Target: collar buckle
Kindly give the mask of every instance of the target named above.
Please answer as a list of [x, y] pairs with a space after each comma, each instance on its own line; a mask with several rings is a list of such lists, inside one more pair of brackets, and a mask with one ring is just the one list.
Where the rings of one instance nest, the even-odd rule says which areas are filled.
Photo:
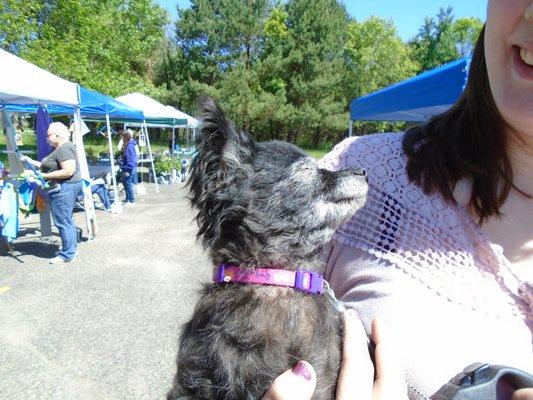
[[315, 271], [307, 270], [295, 270], [295, 279], [294, 288], [301, 291], [312, 294], [321, 295], [324, 291], [324, 280], [322, 276]]

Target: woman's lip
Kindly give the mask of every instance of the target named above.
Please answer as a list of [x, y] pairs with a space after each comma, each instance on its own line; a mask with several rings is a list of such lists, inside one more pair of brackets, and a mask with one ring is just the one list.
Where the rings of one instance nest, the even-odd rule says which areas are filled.
[[519, 76], [524, 79], [533, 81], [533, 66], [526, 65], [521, 58], [520, 53], [520, 47], [514, 46], [512, 50], [513, 56], [513, 65], [514, 69]]

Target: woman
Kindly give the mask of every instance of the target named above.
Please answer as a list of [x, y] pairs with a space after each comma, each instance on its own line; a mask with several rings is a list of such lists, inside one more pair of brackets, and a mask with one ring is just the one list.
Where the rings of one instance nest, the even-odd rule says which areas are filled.
[[[334, 169], [361, 167], [368, 171], [369, 193], [364, 207], [336, 233], [329, 248], [326, 276], [337, 295], [347, 306], [357, 310], [367, 330], [375, 314], [383, 317], [400, 352], [410, 399], [426, 399], [466, 366], [475, 362], [510, 365], [533, 373], [532, 334], [533, 324], [533, 0], [489, 0], [486, 25], [478, 41], [471, 61], [468, 84], [462, 96], [449, 111], [421, 126], [402, 134], [373, 135], [344, 141], [322, 160], [322, 166]], [[532, 398], [532, 389], [515, 393], [514, 398]], [[285, 399], [287, 394], [282, 391], [269, 399]], [[350, 383], [341, 378], [339, 385]], [[309, 398], [295, 395], [292, 399]]]
[[123, 141], [123, 150], [121, 166], [123, 178], [123, 183], [126, 195], [125, 205], [133, 205], [135, 201], [133, 189], [133, 172], [137, 165], [138, 159], [136, 148], [136, 141], [132, 137], [132, 132], [129, 130], [119, 132]]
[[56, 264], [69, 262], [75, 259], [77, 244], [77, 235], [73, 217], [73, 212], [77, 196], [82, 191], [82, 183], [77, 158], [76, 148], [70, 141], [70, 133], [65, 125], [59, 122], [50, 123], [47, 134], [48, 141], [54, 150], [40, 162], [31, 159], [25, 156], [22, 157], [22, 161], [26, 161], [39, 168], [42, 172], [42, 177], [46, 180], [58, 184], [59, 190], [49, 193], [51, 213], [54, 223], [58, 230], [61, 238], [62, 247], [55, 257], [49, 260], [50, 264]]

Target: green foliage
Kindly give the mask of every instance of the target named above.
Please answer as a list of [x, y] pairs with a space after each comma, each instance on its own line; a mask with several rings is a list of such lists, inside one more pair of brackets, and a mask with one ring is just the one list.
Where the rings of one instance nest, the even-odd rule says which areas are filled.
[[157, 175], [168, 174], [174, 169], [179, 171], [181, 167], [181, 160], [178, 158], [163, 157], [163, 156], [156, 159], [154, 163], [154, 168]]
[[456, 47], [460, 57], [465, 57], [471, 55], [482, 28], [484, 24], [477, 18], [462, 18], [455, 21], [453, 26], [453, 30]]
[[46, 2], [34, 0], [2, 0], [0, 3], [0, 48], [16, 54], [31, 40], [33, 36], [40, 33], [40, 22], [44, 15]]
[[275, 7], [271, 12], [268, 18], [265, 23], [264, 28], [264, 34], [265, 38], [273, 40], [278, 42], [278, 43], [286, 38], [288, 34], [288, 29], [286, 23], [288, 17], [288, 13], [281, 7]]
[[352, 95], [359, 96], [367, 94], [414, 75], [418, 69], [418, 65], [412, 58], [409, 49], [400, 39], [392, 22], [373, 16], [367, 20], [360, 23], [352, 20], [348, 26], [348, 38], [344, 50], [347, 60], [347, 66], [349, 77], [347, 84]]
[[410, 41], [410, 45], [413, 50], [415, 60], [419, 63], [420, 71], [428, 70], [462, 57], [470, 55], [483, 25], [479, 19], [475, 18], [465, 18], [455, 21], [452, 12], [452, 7], [445, 9], [441, 8], [436, 18], [430, 18], [426, 17], [424, 25], [420, 29], [419, 33], [415, 38]]
[[456, 59], [458, 55], [453, 39], [453, 21], [452, 8], [448, 7], [447, 9], [441, 8], [436, 18], [430, 17], [426, 17], [425, 21], [418, 34], [410, 43], [413, 49], [415, 58], [419, 63], [421, 71], [429, 70], [438, 66]]
[[[0, 5], [0, 46], [56, 74], [100, 92], [114, 96], [137, 90], [195, 116], [198, 97], [204, 94], [218, 99], [238, 129], [246, 130], [259, 140], [284, 139], [309, 148], [328, 148], [347, 134], [349, 101], [353, 99], [470, 53], [482, 26], [481, 21], [472, 17], [454, 20], [451, 8], [441, 9], [435, 17], [428, 17], [417, 35], [407, 44], [400, 39], [392, 22], [374, 16], [362, 22], [350, 18], [340, 0], [191, 0], [190, 8], [178, 8], [174, 37], [165, 36], [169, 15], [153, 0], [1, 0]], [[404, 128], [402, 124], [395, 124], [359, 121], [354, 124], [356, 134]]]
[[78, 82], [84, 86], [114, 96], [133, 91], [142, 91], [150, 95], [158, 95], [158, 90], [151, 82], [152, 56], [164, 38], [164, 27], [168, 19], [167, 13], [161, 7], [154, 4], [153, 0], [132, 0], [125, 2], [121, 0], [62, 0], [50, 1], [6, 0], [0, 13], [0, 44], [31, 62], [67, 79]]

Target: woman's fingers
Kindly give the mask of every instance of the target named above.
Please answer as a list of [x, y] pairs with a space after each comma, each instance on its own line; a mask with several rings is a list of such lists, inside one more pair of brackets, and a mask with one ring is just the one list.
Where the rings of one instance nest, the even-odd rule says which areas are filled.
[[276, 378], [261, 400], [309, 400], [312, 398], [316, 384], [316, 376], [313, 367], [308, 363], [304, 361], [299, 361], [294, 367]]
[[533, 388], [528, 388], [526, 389], [520, 389], [514, 392], [512, 398], [512, 400], [533, 400]]
[[374, 376], [374, 368], [369, 353], [367, 336], [361, 321], [355, 310], [347, 310], [344, 314], [344, 337], [343, 346], [342, 363], [337, 386], [337, 400], [351, 400], [355, 399], [366, 400], [371, 400], [372, 396]]
[[387, 327], [382, 319], [378, 317], [372, 321], [372, 338], [375, 345], [375, 355], [376, 375], [374, 385], [374, 391], [373, 400], [386, 400], [407, 399], [407, 390], [400, 361], [398, 356], [396, 347], [388, 334]]

